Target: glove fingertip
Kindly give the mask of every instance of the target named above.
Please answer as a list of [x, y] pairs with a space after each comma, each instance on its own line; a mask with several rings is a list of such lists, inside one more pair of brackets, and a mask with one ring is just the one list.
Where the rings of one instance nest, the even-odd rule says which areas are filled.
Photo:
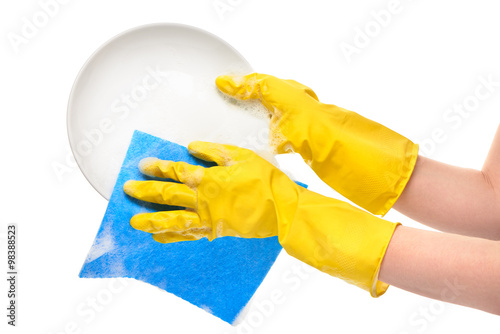
[[134, 196], [133, 195], [135, 191], [136, 187], [135, 187], [138, 181], [133, 180], [129, 180], [125, 182], [123, 186], [123, 189], [126, 194], [130, 196]]
[[142, 158], [138, 165], [139, 169], [141, 172], [142, 173], [149, 176], [155, 176], [155, 175], [152, 170], [153, 166], [161, 159], [159, 159], [155, 157]]
[[193, 141], [189, 143], [187, 148], [190, 153], [192, 152], [196, 152], [200, 149], [203, 149], [203, 146], [208, 142], [200, 141]]
[[224, 93], [229, 94], [232, 90], [231, 79], [233, 78], [229, 75], [221, 75], [216, 78], [215, 83], [218, 89], [222, 91]]
[[133, 228], [137, 230], [141, 230], [142, 231], [143, 224], [143, 220], [141, 219], [140, 214], [139, 215], [135, 215], [131, 218], [130, 223], [130, 224]]
[[255, 93], [255, 87], [258, 82], [258, 80], [262, 75], [256, 73], [252, 73], [247, 75], [223, 75], [216, 77], [215, 83], [218, 89], [223, 93], [237, 99], [243, 99], [256, 98], [257, 96]]

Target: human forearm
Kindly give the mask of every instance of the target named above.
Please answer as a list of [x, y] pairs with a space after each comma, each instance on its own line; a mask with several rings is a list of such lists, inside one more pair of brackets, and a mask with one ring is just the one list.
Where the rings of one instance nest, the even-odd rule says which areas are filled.
[[491, 239], [500, 240], [500, 204], [497, 199], [494, 188], [486, 173], [480, 171], [452, 166], [419, 156], [413, 173], [405, 189], [393, 207], [409, 217], [427, 225], [443, 231]]
[[395, 231], [387, 250], [380, 269], [379, 280], [402, 289], [431, 298], [479, 309], [500, 315], [500, 256], [500, 242], [458, 235], [420, 230], [408, 227], [398, 226]]

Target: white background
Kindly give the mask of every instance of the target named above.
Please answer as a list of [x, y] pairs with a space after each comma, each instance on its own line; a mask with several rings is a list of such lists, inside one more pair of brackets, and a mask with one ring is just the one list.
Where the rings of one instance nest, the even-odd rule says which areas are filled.
[[[322, 101], [354, 110], [391, 128], [422, 144], [438, 128], [446, 139], [427, 149], [429, 157], [464, 167], [481, 168], [500, 118], [500, 86], [458, 123], [443, 120], [447, 109], [472, 99], [482, 77], [500, 81], [499, 9], [496, 1], [460, 1], [400, 0], [399, 10], [385, 27], [371, 31], [370, 41], [348, 60], [341, 51], [342, 42], [353, 45], [357, 29], [376, 28], [371, 12], [387, 9], [391, 1], [324, 1], [206, 0], [192, 1], [170, 0], [72, 1], [60, 6], [58, 11], [37, 34], [16, 50], [8, 40], [8, 33], [20, 34], [24, 18], [30, 19], [42, 9], [36, 0], [4, 1], [0, 4], [1, 40], [0, 84], [1, 98], [1, 223], [2, 243], [1, 268], [5, 268], [5, 225], [14, 222], [19, 223], [19, 326], [14, 329], [5, 326], [6, 284], [3, 278], [0, 285], [1, 332], [16, 333], [121, 333], [147, 332], [262, 333], [286, 332], [351, 333], [363, 332], [380, 333], [499, 333], [500, 317], [464, 307], [435, 302], [391, 287], [384, 297], [373, 299], [365, 292], [317, 271], [304, 274], [291, 271], [305, 266], [283, 253], [253, 298], [241, 325], [234, 327], [173, 295], [141, 282], [126, 280], [126, 287], [120, 281], [79, 279], [78, 274], [108, 204], [90, 185], [72, 162], [66, 132], [66, 106], [71, 87], [80, 68], [96, 48], [113, 36], [135, 26], [157, 22], [177, 22], [195, 26], [216, 34], [239, 50], [257, 71], [294, 79], [312, 87]], [[314, 190], [337, 197], [295, 160], [288, 167]], [[394, 211], [385, 218], [411, 226], [424, 227]], [[282, 292], [284, 302], [262, 310], [259, 305], [268, 305], [272, 292]], [[58, 163], [68, 166], [63, 175], [58, 177], [53, 168]], [[89, 301], [96, 297], [99, 311], [90, 311]], [[226, 3], [226, 12], [220, 13], [215, 6]]]

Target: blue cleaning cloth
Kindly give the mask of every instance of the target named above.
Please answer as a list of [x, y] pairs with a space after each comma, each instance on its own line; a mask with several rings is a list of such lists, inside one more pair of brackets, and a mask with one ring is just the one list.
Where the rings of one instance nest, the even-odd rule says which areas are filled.
[[187, 148], [139, 131], [135, 131], [99, 230], [94, 242], [80, 273], [80, 277], [87, 278], [126, 277], [133, 278], [149, 283], [176, 295], [229, 323], [233, 322], [258, 288], [282, 249], [276, 237], [261, 239], [249, 239], [229, 237], [217, 238], [210, 243], [206, 238], [194, 241], [163, 244], [153, 241], [151, 234], [133, 229], [129, 223], [132, 216], [138, 213], [178, 209], [183, 208], [148, 203], [136, 200], [126, 195], [123, 190], [123, 184], [128, 180], [146, 180], [138, 169], [138, 162], [145, 157], [157, 157], [164, 160], [181, 161], [204, 166], [215, 165], [198, 159], [189, 154]]

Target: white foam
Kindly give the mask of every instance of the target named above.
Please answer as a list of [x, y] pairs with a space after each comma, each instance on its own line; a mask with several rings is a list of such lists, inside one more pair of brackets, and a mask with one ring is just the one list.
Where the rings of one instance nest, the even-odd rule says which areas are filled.
[[111, 251], [116, 247], [113, 236], [111, 232], [111, 226], [107, 225], [99, 236], [95, 241], [87, 256], [86, 263], [91, 262], [103, 255]]
[[213, 312], [211, 308], [209, 306], [205, 305], [200, 305], [200, 308], [207, 312], [211, 314], [213, 314]]
[[[187, 146], [191, 141], [198, 140], [235, 145], [261, 152], [271, 152], [269, 141], [269, 111], [258, 101], [239, 101], [226, 96], [218, 91], [213, 80], [193, 81], [187, 73], [181, 74], [166, 73], [172, 81], [166, 81], [152, 92], [122, 119], [115, 117], [113, 124], [115, 130], [103, 135], [98, 144], [94, 147], [90, 156], [84, 160], [88, 178], [92, 180], [96, 179], [103, 183], [110, 193], [113, 187], [133, 132], [136, 129], [182, 145]], [[262, 156], [269, 158], [270, 154], [262, 154]]]

